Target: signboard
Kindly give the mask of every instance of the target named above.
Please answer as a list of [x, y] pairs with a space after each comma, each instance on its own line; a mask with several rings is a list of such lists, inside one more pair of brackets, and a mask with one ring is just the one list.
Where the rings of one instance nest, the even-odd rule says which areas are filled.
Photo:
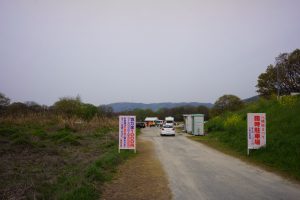
[[136, 117], [134, 116], [119, 116], [119, 151], [120, 153], [120, 149], [134, 149], [136, 152]]
[[258, 149], [261, 147], [266, 146], [266, 114], [264, 113], [248, 113], [247, 116], [248, 132], [247, 136], [248, 144], [248, 155], [249, 153], [249, 149]]

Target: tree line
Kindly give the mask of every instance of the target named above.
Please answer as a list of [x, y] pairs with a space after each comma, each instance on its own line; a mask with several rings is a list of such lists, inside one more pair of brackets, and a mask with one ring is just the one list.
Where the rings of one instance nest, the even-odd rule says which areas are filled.
[[[237, 96], [230, 94], [226, 94], [218, 98], [213, 107], [210, 109], [204, 106], [192, 107], [194, 106], [184, 106], [172, 108], [163, 108], [156, 111], [149, 109], [137, 109], [130, 111], [115, 113], [111, 107], [103, 105], [97, 106], [87, 103], [82, 102], [79, 96], [75, 97], [65, 97], [61, 98], [51, 106], [40, 105], [34, 102], [27, 102], [23, 103], [19, 102], [10, 103], [10, 99], [0, 92], [0, 116], [7, 115], [13, 115], [33, 113], [49, 113], [62, 115], [66, 117], [71, 117], [75, 116], [87, 120], [91, 120], [94, 116], [103, 117], [115, 117], [119, 115], [136, 115], [138, 120], [143, 121], [146, 117], [153, 116], [163, 119], [167, 116], [173, 116], [176, 121], [181, 121], [183, 113], [184, 114], [200, 113], [205, 115], [205, 120], [229, 111], [235, 111], [242, 108], [245, 103]], [[275, 65], [269, 65], [265, 71], [259, 75], [256, 87], [259, 95], [264, 98], [268, 98], [279, 93], [279, 95], [289, 95], [292, 93], [300, 93], [300, 50], [297, 49], [290, 53], [281, 53], [275, 59]]]
[[163, 108], [156, 111], [149, 109], [137, 109], [130, 111], [118, 112], [114, 112], [112, 107], [104, 105], [96, 106], [92, 104], [82, 102], [80, 96], [74, 97], [65, 97], [61, 98], [57, 101], [51, 106], [40, 105], [35, 102], [16, 102], [10, 103], [10, 98], [1, 93], [0, 94], [0, 116], [13, 116], [30, 114], [35, 113], [55, 114], [60, 115], [67, 118], [76, 117], [81, 118], [85, 120], [89, 120], [96, 116], [99, 117], [109, 117], [107, 118], [116, 117], [119, 115], [136, 115], [138, 121], [143, 121], [147, 117], [154, 116], [163, 119], [168, 116], [172, 116], [178, 121], [182, 121], [182, 115], [185, 114], [200, 113], [205, 114], [206, 119], [210, 118], [209, 117], [209, 109], [204, 106], [193, 107], [195, 106], [184, 106], [172, 108]]
[[205, 115], [205, 120], [209, 120], [209, 115], [210, 109], [205, 106], [178, 106], [180, 107], [168, 108], [162, 108], [156, 111], [154, 111], [150, 109], [135, 109], [131, 111], [127, 111], [116, 113], [119, 115], [135, 115], [137, 120], [139, 121], [143, 121], [147, 117], [157, 117], [160, 119], [164, 120], [166, 116], [173, 116], [175, 121], [182, 121], [183, 119], [183, 114], [191, 114], [200, 113]]
[[217, 100], [214, 105], [212, 109], [205, 106], [182, 106], [171, 108], [162, 108], [156, 111], [149, 109], [136, 109], [127, 111], [119, 112], [114, 112], [112, 107], [103, 105], [98, 106], [98, 107], [92, 104], [82, 102], [80, 96], [74, 97], [65, 97], [61, 98], [57, 101], [51, 106], [40, 105], [35, 102], [29, 101], [24, 103], [20, 102], [16, 102], [10, 103], [10, 99], [4, 95], [5, 94], [0, 93], [0, 116], [13, 116], [15, 117], [20, 115], [35, 114], [53, 114], [62, 116], [66, 118], [78, 117], [84, 120], [91, 120], [94, 116], [101, 117], [106, 117], [110, 118], [119, 116], [120, 115], [135, 115], [138, 121], [143, 121], [147, 117], [157, 117], [160, 119], [164, 119], [168, 116], [173, 116], [176, 121], [183, 121], [183, 114], [204, 114], [206, 120], [208, 120], [211, 116], [215, 116], [227, 111], [231, 111], [239, 109], [243, 106], [243, 101], [236, 96], [232, 95], [224, 95]]
[[53, 114], [60, 115], [66, 118], [76, 117], [81, 118], [85, 120], [89, 120], [96, 116], [101, 117], [113, 117], [114, 113], [112, 108], [108, 106], [102, 105], [98, 106], [98, 107], [92, 104], [82, 102], [80, 96], [74, 97], [62, 97], [51, 106], [41, 105], [35, 102], [30, 101], [22, 103], [23, 102], [16, 102], [10, 103], [10, 98], [6, 96], [2, 93], [0, 93], [0, 116], [14, 116], [32, 114]]

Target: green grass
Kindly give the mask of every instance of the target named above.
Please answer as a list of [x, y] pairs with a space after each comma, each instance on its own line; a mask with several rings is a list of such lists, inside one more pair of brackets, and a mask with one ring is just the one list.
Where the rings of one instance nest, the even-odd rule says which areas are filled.
[[78, 141], [79, 137], [74, 134], [71, 130], [67, 129], [64, 129], [60, 130], [51, 134], [49, 137], [52, 140], [58, 143], [59, 144], [65, 144], [76, 145], [80, 145], [80, 142]]
[[56, 182], [54, 184], [44, 183], [41, 188], [40, 186], [39, 188], [42, 195], [41, 197], [44, 199], [60, 199], [65, 200], [70, 199], [98, 199], [99, 197], [99, 193], [93, 186], [89, 181], [82, 176], [82, 173], [80, 173], [81, 169], [77, 167], [72, 166], [70, 167], [65, 168], [64, 172], [58, 177]]
[[42, 129], [38, 128], [37, 129], [33, 129], [31, 133], [33, 136], [36, 136], [42, 139], [48, 138], [47, 137], [48, 135], [46, 131]]
[[3, 125], [1, 126], [0, 127], [0, 136], [5, 136], [3, 137], [7, 136], [6, 137], [14, 134], [19, 132], [19, 129], [15, 127], [12, 127]]
[[[205, 125], [208, 135], [195, 139], [218, 149], [242, 158], [259, 164], [293, 179], [300, 180], [300, 96], [297, 97], [283, 97], [282, 101], [272, 100], [264, 100], [262, 99], [257, 102], [246, 105], [242, 110], [232, 113], [226, 113], [212, 119]], [[251, 112], [259, 112], [266, 113], [267, 129], [267, 146], [258, 150], [251, 150], [249, 158], [247, 155], [247, 113]]]
[[117, 143], [115, 142], [113, 146], [105, 147], [105, 153], [88, 165], [80, 167], [69, 166], [64, 172], [58, 179], [56, 183], [51, 185], [47, 185], [46, 190], [44, 187], [43, 193], [45, 193], [47, 198], [50, 199], [54, 197], [50, 194], [55, 194], [55, 199], [97, 199], [101, 196], [101, 192], [95, 188], [95, 185], [101, 186], [104, 183], [112, 180], [116, 171], [117, 167], [126, 160], [134, 155], [132, 151], [122, 151], [119, 154], [117, 148]]

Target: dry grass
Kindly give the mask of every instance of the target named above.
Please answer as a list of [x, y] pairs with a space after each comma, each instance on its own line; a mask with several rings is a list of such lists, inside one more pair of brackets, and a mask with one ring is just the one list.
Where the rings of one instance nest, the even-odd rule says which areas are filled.
[[77, 117], [75, 117], [67, 118], [61, 115], [47, 114], [42, 113], [36, 114], [37, 113], [33, 114], [30, 114], [14, 116], [13, 115], [9, 116], [4, 116], [0, 117], [0, 123], [19, 125], [26, 125], [31, 124], [29, 125], [49, 126], [53, 125], [53, 127], [57, 127], [57, 129], [67, 127], [75, 131], [93, 131], [98, 129], [101, 128], [118, 127], [118, 119], [116, 118], [112, 118], [100, 117], [96, 116], [91, 119], [92, 120], [86, 121], [81, 119]]
[[[117, 119], [100, 118], [96, 117], [89, 121], [84, 121], [77, 118], [64, 118], [60, 116], [41, 114], [30, 114], [32, 115], [14, 116], [8, 116], [0, 118], [0, 199], [98, 199], [101, 188], [97, 186], [102, 185], [105, 180], [91, 180], [86, 177], [86, 173], [96, 161], [100, 162], [105, 159], [114, 165], [108, 169], [115, 167], [124, 160], [127, 155], [118, 155], [117, 150], [118, 135], [117, 132], [118, 123]], [[110, 170], [102, 169], [105, 176], [113, 174]], [[94, 176], [94, 170], [91, 175]], [[119, 161], [115, 164], [115, 160]]]

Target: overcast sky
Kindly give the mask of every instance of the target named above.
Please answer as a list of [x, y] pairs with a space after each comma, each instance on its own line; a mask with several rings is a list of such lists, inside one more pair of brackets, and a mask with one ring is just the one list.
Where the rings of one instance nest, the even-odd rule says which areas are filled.
[[34, 101], [41, 104], [51, 105], [61, 97], [81, 95], [83, 101], [97, 105], [123, 101], [148, 103], [157, 102], [215, 102], [217, 98], [225, 94], [233, 94], [245, 99], [256, 94], [257, 75], [265, 71], [267, 65], [272, 64], [279, 53], [292, 51], [300, 46], [300, 0], [183, 0], [179, 1], [173, 0], [63, 0], [0, 0], [0, 91], [15, 101]]

